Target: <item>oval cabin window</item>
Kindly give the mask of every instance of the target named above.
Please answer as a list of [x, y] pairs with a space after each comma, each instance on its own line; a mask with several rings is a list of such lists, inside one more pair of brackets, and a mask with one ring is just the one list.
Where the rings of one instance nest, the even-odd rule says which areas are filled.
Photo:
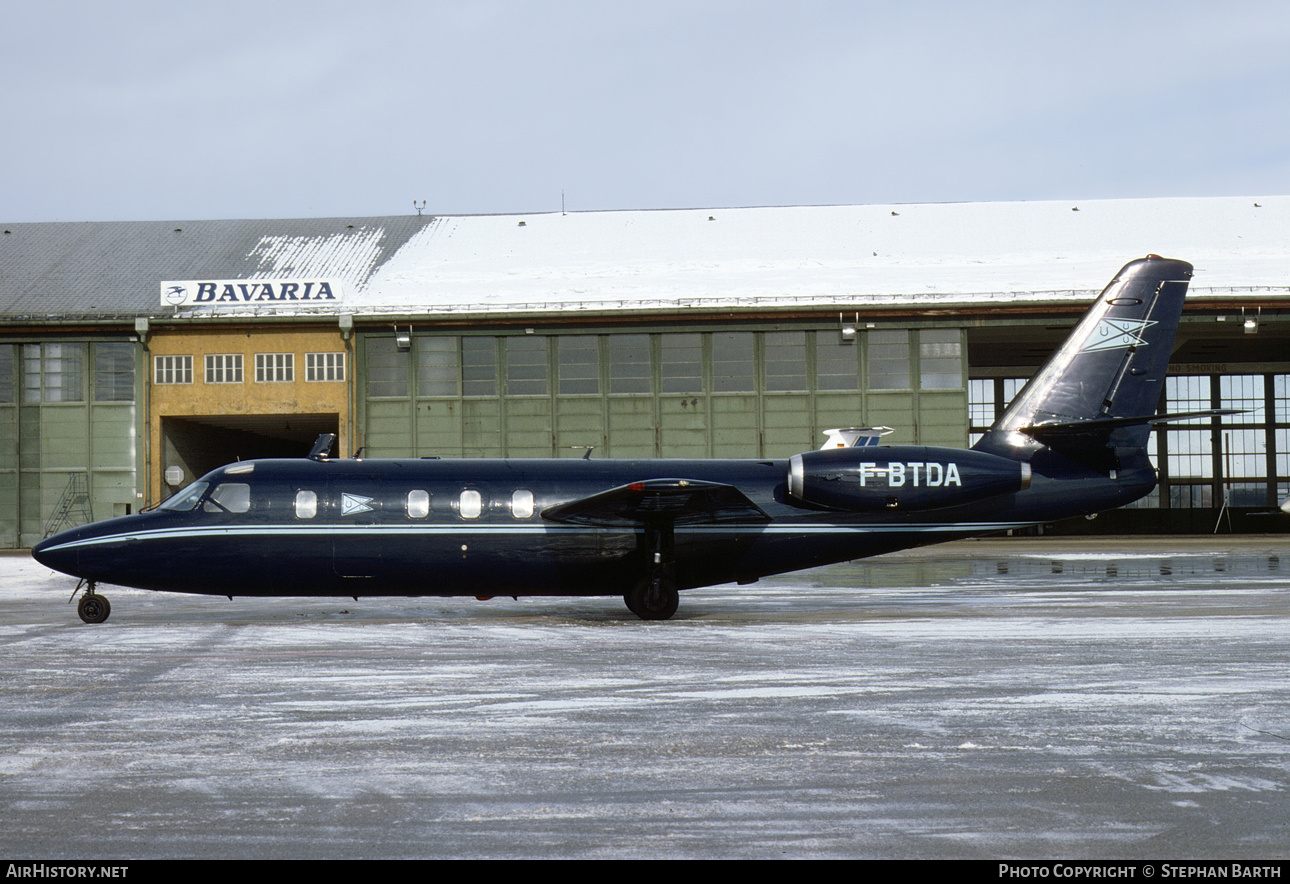
[[428, 492], [423, 490], [413, 490], [408, 493], [407, 500], [407, 513], [410, 518], [423, 519], [429, 515], [430, 509], [430, 496]]
[[301, 490], [297, 492], [295, 499], [295, 514], [297, 518], [304, 519], [311, 519], [315, 517], [317, 513], [317, 493], [309, 490]]
[[514, 492], [512, 496], [511, 508], [514, 518], [521, 519], [526, 519], [531, 518], [534, 512], [534, 497], [531, 491], [521, 489]]
[[482, 511], [482, 497], [479, 491], [471, 489], [466, 489], [461, 492], [459, 503], [459, 512], [462, 518], [469, 519], [474, 519], [479, 517]]

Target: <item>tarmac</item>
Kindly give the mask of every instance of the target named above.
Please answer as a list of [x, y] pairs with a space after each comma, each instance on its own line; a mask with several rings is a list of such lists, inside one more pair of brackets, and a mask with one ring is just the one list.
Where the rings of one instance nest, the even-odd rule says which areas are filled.
[[273, 599], [188, 597], [102, 586], [114, 609], [102, 625], [83, 625], [68, 601], [75, 581], [19, 555], [0, 556], [0, 856], [40, 860], [186, 858], [695, 858], [1281, 859], [1290, 854], [1290, 552], [1284, 534], [1255, 537], [971, 540], [735, 586], [686, 591], [674, 620], [646, 624], [628, 613], [620, 599]]

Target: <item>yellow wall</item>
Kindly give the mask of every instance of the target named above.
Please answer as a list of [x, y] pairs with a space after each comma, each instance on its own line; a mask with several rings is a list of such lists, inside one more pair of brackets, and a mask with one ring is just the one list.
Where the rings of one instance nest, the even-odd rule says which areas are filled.
[[[354, 377], [353, 352], [338, 329], [303, 329], [271, 326], [196, 329], [191, 326], [173, 329], [154, 328], [148, 339], [146, 418], [149, 447], [149, 503], [157, 503], [174, 491], [162, 482], [161, 445], [161, 422], [164, 417], [233, 416], [337, 413], [339, 432], [337, 452], [350, 451], [351, 409], [351, 389]], [[306, 381], [306, 353], [345, 353], [345, 381]], [[243, 354], [243, 380], [239, 383], [205, 383], [205, 357], [209, 354]], [[294, 353], [294, 380], [289, 382], [256, 382], [256, 355], [265, 353]], [[156, 356], [192, 356], [192, 382], [188, 384], [156, 384]]]

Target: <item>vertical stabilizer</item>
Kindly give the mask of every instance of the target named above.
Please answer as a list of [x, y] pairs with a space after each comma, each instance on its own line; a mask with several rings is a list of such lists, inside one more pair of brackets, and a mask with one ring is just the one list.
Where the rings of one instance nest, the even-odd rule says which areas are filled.
[[1127, 436], [1121, 432], [1115, 444], [1144, 445], [1149, 431], [1148, 420], [1156, 411], [1193, 266], [1185, 262], [1152, 255], [1127, 263], [1105, 289], [1059, 349], [1021, 391], [977, 446], [985, 451], [1009, 447], [1003, 437], [1022, 432], [1036, 438], [1078, 432], [1086, 442], [1101, 435], [1103, 445], [1108, 444], [1112, 429], [1132, 426]]

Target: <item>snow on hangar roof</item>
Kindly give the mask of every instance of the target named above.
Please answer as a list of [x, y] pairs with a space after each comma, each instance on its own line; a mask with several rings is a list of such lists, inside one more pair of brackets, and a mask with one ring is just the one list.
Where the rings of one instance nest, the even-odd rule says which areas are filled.
[[[619, 211], [505, 215], [187, 222], [119, 222], [5, 225], [15, 233], [0, 240], [0, 315], [170, 316], [174, 317], [335, 314], [417, 316], [484, 314], [535, 314], [576, 309], [600, 312], [889, 306], [918, 307], [1081, 301], [1093, 297], [1123, 263], [1151, 252], [1195, 263], [1192, 297], [1290, 299], [1290, 196]], [[317, 308], [285, 303], [162, 307], [158, 297], [160, 281], [197, 278], [263, 280], [324, 276], [343, 280], [344, 298]]]

